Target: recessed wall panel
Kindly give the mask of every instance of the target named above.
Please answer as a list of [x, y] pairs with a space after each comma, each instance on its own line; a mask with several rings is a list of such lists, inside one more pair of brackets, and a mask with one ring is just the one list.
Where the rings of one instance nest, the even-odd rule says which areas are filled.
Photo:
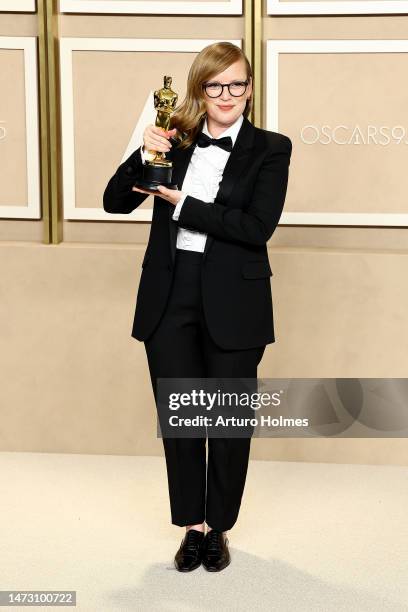
[[[179, 94], [178, 105], [184, 98], [188, 71], [197, 53], [216, 40], [153, 39], [76, 39], [66, 38], [61, 40], [61, 96], [63, 151], [63, 183], [64, 219], [125, 221], [134, 220], [151, 221], [153, 196], [148, 196], [142, 205], [129, 215], [110, 215], [103, 210], [103, 193], [108, 181], [118, 166], [143, 142], [143, 131], [148, 123], [154, 123], [156, 114], [153, 104], [153, 92], [163, 86], [163, 75], [173, 76], [172, 89]], [[241, 40], [231, 40], [234, 44], [241, 46]]]
[[0, 218], [15, 218], [36, 219], [40, 218], [39, 140], [38, 119], [38, 97], [36, 39], [32, 37], [0, 37], [0, 185]]
[[281, 132], [290, 136], [293, 143], [289, 185], [285, 210], [281, 223], [408, 226], [408, 176], [405, 170], [408, 140], [406, 114], [408, 91], [401, 86], [408, 69], [408, 41], [366, 41], [360, 40], [338, 41], [267, 41], [267, 91], [266, 100], [267, 129]]

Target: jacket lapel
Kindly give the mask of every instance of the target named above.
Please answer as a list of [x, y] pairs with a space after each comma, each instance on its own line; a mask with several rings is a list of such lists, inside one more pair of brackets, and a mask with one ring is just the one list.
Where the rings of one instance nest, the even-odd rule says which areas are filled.
[[[243, 122], [239, 131], [234, 145], [226, 164], [215, 200], [219, 203], [228, 206], [230, 197], [234, 186], [237, 180], [244, 172], [253, 148], [254, 142], [255, 128], [245, 116]], [[175, 149], [168, 153], [166, 157], [174, 162], [173, 177], [173, 183], [177, 184], [180, 191], [196, 144], [194, 143], [186, 149]], [[176, 251], [176, 247], [178, 224], [172, 220], [172, 215], [174, 211], [174, 206], [169, 204], [169, 223], [171, 254], [174, 262]], [[203, 255], [205, 257], [213, 241], [213, 237], [208, 234]]]

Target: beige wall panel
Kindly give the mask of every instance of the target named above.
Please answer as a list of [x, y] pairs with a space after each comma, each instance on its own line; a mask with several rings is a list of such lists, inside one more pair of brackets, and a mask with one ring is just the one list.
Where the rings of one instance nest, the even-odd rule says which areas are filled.
[[36, 14], [4, 13], [0, 13], [0, 36], [33, 36], [38, 34], [38, 18]]
[[58, 15], [60, 37], [77, 37], [86, 36], [127, 38], [125, 37], [144, 38], [218, 38], [222, 37], [228, 39], [242, 38], [244, 31], [244, 18], [240, 16], [175, 16], [160, 16], [126, 15], [111, 16], [67, 15]]
[[43, 221], [40, 219], [36, 220], [20, 219], [0, 219], [0, 241], [35, 241], [33, 242], [42, 241], [44, 236]]
[[[139, 454], [162, 454], [161, 440], [156, 438], [155, 410], [144, 345], [130, 337], [136, 294], [144, 249], [139, 246], [62, 244], [57, 246], [3, 243], [0, 261], [0, 273], [7, 290], [0, 303], [0, 318], [9, 324], [2, 327], [2, 350], [0, 354], [2, 427], [0, 431], [0, 451], [22, 451]], [[397, 254], [291, 249], [274, 249], [270, 254], [277, 343], [268, 345], [258, 373], [262, 377], [407, 377], [406, 347], [408, 343], [406, 305], [408, 298], [407, 255]], [[255, 439], [252, 454], [254, 458], [289, 460], [408, 464], [407, 440], [401, 439], [311, 440], [300, 439]]]
[[[9, 240], [38, 241], [42, 241], [43, 237], [43, 227], [42, 220], [30, 219], [0, 219], [0, 241]], [[0, 16], [0, 36], [38, 36], [38, 15], [3, 13]], [[26, 180], [26, 166], [24, 162], [23, 169], [23, 188]], [[23, 51], [13, 50], [9, 50], [9, 52], [18, 53], [23, 57]], [[24, 87], [24, 75], [21, 71], [21, 79]], [[26, 155], [25, 148], [22, 143], [23, 154]], [[0, 112], [0, 120], [4, 114]], [[24, 110], [22, 117], [25, 122]], [[14, 114], [14, 109], [8, 109]], [[2, 93], [6, 90], [2, 87]], [[23, 138], [25, 139], [26, 135], [25, 132]], [[0, 140], [0, 150], [2, 149]], [[28, 201], [25, 199], [24, 204]]]
[[[289, 184], [285, 212], [378, 213], [408, 213], [408, 175], [404, 170], [406, 163], [405, 149], [407, 140], [406, 109], [408, 105], [408, 90], [397, 85], [403, 82], [408, 69], [408, 53], [300, 53], [280, 53], [279, 60], [279, 130], [292, 138], [291, 180]], [[384, 128], [384, 134], [379, 133], [380, 128]]]
[[[323, 247], [335, 249], [378, 249], [393, 252], [400, 250], [407, 253], [407, 230], [402, 228], [352, 227], [341, 228], [337, 227], [326, 227], [278, 226], [269, 242], [270, 248], [290, 246], [298, 248], [319, 248]], [[125, 243], [140, 244], [146, 247], [150, 229], [150, 223], [146, 222], [124, 223], [116, 223], [110, 222], [96, 223], [76, 221], [65, 222], [64, 228], [66, 241], [73, 242], [80, 242]], [[2, 226], [0, 222], [0, 232]]]
[[[293, 40], [334, 39], [344, 40], [352, 39], [405, 38], [406, 17], [400, 16], [342, 16], [284, 17], [263, 17], [263, 39], [289, 39]], [[307, 246], [342, 248], [382, 248], [386, 249], [407, 248], [406, 233], [404, 229], [391, 228], [345, 227], [310, 227], [280, 226], [270, 243], [276, 246]], [[292, 157], [291, 172], [285, 210], [289, 210], [295, 201], [292, 190], [296, 187], [295, 177], [298, 170], [302, 173], [303, 155], [301, 164], [296, 152], [299, 147], [296, 141]], [[281, 116], [281, 131], [288, 130], [292, 137], [293, 126], [289, 126], [285, 118], [295, 107], [287, 103], [287, 94], [284, 101], [280, 96]], [[263, 43], [263, 78], [266, 79], [266, 45]], [[396, 153], [390, 157], [399, 161], [404, 156], [395, 154], [401, 151], [401, 145], [393, 145]], [[265, 126], [266, 110], [266, 90], [264, 90], [263, 105]], [[287, 78], [290, 87], [298, 84], [296, 79], [291, 80], [289, 72]], [[376, 161], [376, 151], [370, 153], [371, 163]], [[398, 78], [391, 87], [395, 91], [395, 82], [402, 82]], [[382, 87], [380, 87], [380, 100], [384, 102], [384, 97], [381, 96]], [[398, 88], [398, 92], [405, 97], [405, 92]], [[290, 57], [282, 57], [283, 61], [290, 61]], [[380, 185], [385, 177], [381, 172]], [[333, 187], [330, 192], [338, 197]], [[397, 123], [405, 125], [404, 118]], [[295, 200], [299, 200], [299, 189]], [[385, 163], [388, 172], [388, 159]], [[398, 118], [406, 116], [399, 113]], [[401, 203], [404, 207], [405, 197]], [[366, 204], [366, 198], [361, 201]]]
[[292, 138], [294, 148], [291, 160], [291, 176], [284, 212], [311, 213], [391, 214], [408, 213], [406, 194], [408, 179], [403, 169], [407, 136], [403, 118], [408, 100], [404, 90], [390, 96], [389, 91], [395, 91], [395, 83], [402, 80], [408, 66], [408, 53], [380, 52], [355, 52], [341, 47], [338, 52], [324, 51], [330, 40], [320, 44], [320, 52], [309, 51], [307, 45], [293, 41], [293, 48], [277, 53], [278, 77], [275, 84], [275, 67], [271, 54], [268, 58], [267, 78], [271, 84], [265, 103], [269, 109], [275, 108], [278, 100], [279, 118], [276, 128], [273, 122], [274, 113], [270, 110], [268, 127], [287, 134]]
[[[149, 93], [163, 86], [163, 76], [168, 74], [173, 77], [172, 89], [179, 93], [179, 103], [184, 99], [186, 89], [185, 80], [190, 66], [196, 54], [192, 53], [161, 52], [73, 51], [73, 60], [75, 153], [76, 207], [90, 207], [101, 208], [103, 191], [108, 181], [120, 163], [141, 114]], [[152, 208], [154, 198], [150, 195], [138, 209]]]
[[354, 227], [348, 227], [342, 228], [329, 226], [313, 227], [279, 226], [271, 239], [271, 245], [278, 247], [320, 248], [322, 247], [334, 249], [373, 249], [394, 252], [401, 251], [407, 253], [407, 230], [403, 228]]
[[337, 39], [341, 40], [354, 39], [405, 39], [407, 30], [407, 15], [377, 15], [363, 16], [359, 15], [347, 16], [314, 16], [280, 16], [276, 17], [268, 16], [263, 17], [263, 40], [272, 39]]
[[[355, 16], [350, 17], [342, 16], [315, 16], [311, 17], [295, 16], [263, 17], [263, 39], [337, 39], [341, 40], [354, 39], [378, 39], [389, 38], [402, 39], [406, 38], [406, 16], [398, 15], [378, 16], [374, 15], [366, 16]], [[276, 231], [271, 241], [273, 246], [305, 247], [360, 248], [407, 249], [406, 230], [401, 228], [335, 227], [295, 227], [281, 226]], [[294, 165], [291, 169], [291, 178], [289, 182], [288, 205], [292, 186], [292, 176]], [[263, 78], [266, 79], [266, 61], [263, 65]], [[266, 91], [264, 91], [263, 108], [266, 109]], [[262, 51], [265, 55], [265, 46]]]
[[28, 198], [27, 187], [27, 157], [26, 153], [27, 141], [26, 137], [24, 67], [24, 51], [20, 49], [0, 49], [0, 182], [1, 186], [0, 193], [0, 206], [26, 206]]

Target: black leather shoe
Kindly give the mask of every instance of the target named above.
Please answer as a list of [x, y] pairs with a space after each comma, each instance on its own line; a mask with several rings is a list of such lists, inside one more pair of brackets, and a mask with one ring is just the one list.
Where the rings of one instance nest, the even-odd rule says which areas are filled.
[[205, 536], [202, 548], [202, 563], [207, 571], [221, 571], [230, 564], [231, 560], [228, 545], [228, 538], [224, 536], [222, 532], [212, 529]]
[[204, 533], [193, 529], [189, 529], [186, 534], [181, 543], [181, 545], [175, 556], [174, 562], [178, 571], [185, 572], [191, 571], [197, 568], [201, 565], [201, 553], [202, 543], [204, 539]]

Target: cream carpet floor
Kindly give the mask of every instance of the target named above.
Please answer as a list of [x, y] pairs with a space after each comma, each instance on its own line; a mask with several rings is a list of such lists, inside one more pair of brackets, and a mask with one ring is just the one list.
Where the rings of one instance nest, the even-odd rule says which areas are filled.
[[[275, 610], [281, 612], [361, 612], [408, 611], [408, 467], [285, 462], [251, 461], [239, 519], [229, 535], [232, 564], [221, 573], [209, 573], [202, 567], [191, 573], [183, 574], [174, 569], [173, 558], [183, 536], [183, 528], [171, 525], [164, 458], [0, 452], [1, 521], [0, 590], [76, 590], [77, 610], [88, 612], [123, 611], [235, 611]], [[42, 610], [58, 608], [38, 607]]]

